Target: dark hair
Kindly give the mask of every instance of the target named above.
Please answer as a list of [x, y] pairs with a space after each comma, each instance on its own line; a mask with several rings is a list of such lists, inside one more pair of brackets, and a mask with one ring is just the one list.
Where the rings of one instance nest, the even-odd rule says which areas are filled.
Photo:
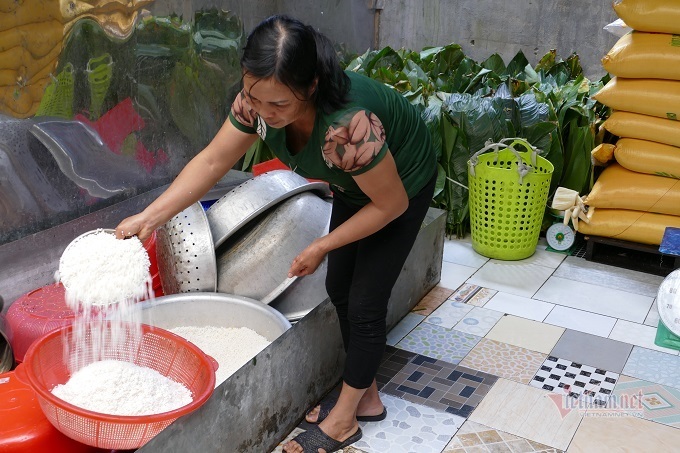
[[[316, 108], [326, 114], [340, 109], [348, 103], [351, 82], [340, 66], [333, 46], [330, 40], [319, 32], [297, 20], [283, 15], [275, 15], [266, 19], [256, 26], [248, 37], [241, 60], [241, 67], [247, 73], [257, 78], [266, 79], [273, 76], [277, 81], [287, 86], [297, 95], [302, 95], [304, 100], [311, 99]], [[308, 90], [313, 84], [315, 79], [319, 80], [317, 88], [310, 98], [307, 97]]]

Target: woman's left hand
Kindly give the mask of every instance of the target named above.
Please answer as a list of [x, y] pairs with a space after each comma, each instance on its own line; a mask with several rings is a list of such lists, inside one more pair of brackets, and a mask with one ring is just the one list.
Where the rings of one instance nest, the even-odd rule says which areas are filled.
[[314, 273], [323, 260], [326, 254], [324, 247], [322, 247], [321, 238], [315, 240], [298, 255], [293, 261], [288, 273], [288, 277], [309, 275]]

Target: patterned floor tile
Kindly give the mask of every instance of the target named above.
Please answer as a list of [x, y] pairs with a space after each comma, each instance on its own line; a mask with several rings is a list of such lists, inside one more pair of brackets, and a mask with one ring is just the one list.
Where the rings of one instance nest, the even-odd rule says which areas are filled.
[[406, 315], [387, 335], [387, 345], [394, 346], [402, 339], [421, 322], [426, 318], [420, 314], [416, 314], [411, 312]]
[[487, 288], [480, 288], [473, 296], [468, 299], [466, 303], [477, 306], [482, 307], [498, 293], [498, 291]]
[[574, 410], [563, 411], [558, 401], [546, 396], [548, 392], [530, 386], [499, 378], [490, 391], [471, 415], [468, 420], [532, 441], [547, 445], [554, 448], [565, 450], [569, 444], [583, 417], [580, 411]]
[[462, 426], [442, 453], [465, 453], [474, 451], [485, 452], [505, 452], [522, 453], [541, 452], [562, 453], [560, 450], [507, 433], [467, 420]]
[[633, 402], [634, 408], [642, 411], [645, 419], [676, 427], [680, 427], [680, 390], [646, 381], [633, 378], [628, 376], [622, 375], [619, 380], [614, 391], [615, 400], [622, 402]]
[[484, 288], [479, 286], [466, 283], [460, 286], [448, 299], [452, 300], [456, 302], [465, 303], [476, 294]]
[[586, 363], [595, 367], [612, 371], [617, 373], [621, 372], [632, 350], [633, 346], [630, 344], [614, 340], [569, 329], [567, 329], [549, 354], [553, 356], [559, 357], [581, 363]]
[[495, 295], [497, 291], [472, 284], [466, 283], [458, 288], [448, 299], [457, 302], [478, 306], [482, 306]]
[[417, 354], [400, 349], [391, 346], [387, 346], [377, 373], [376, 379], [379, 390], [386, 384], [414, 358]]
[[406, 365], [385, 385], [381, 388], [382, 392], [420, 404], [463, 417], [468, 417], [497, 380], [496, 376], [420, 355], [417, 355]]
[[505, 314], [501, 312], [481, 307], [474, 307], [471, 311], [466, 314], [464, 318], [455, 325], [453, 329], [460, 331], [479, 336], [484, 337]]
[[481, 339], [481, 337], [429, 324], [424, 322], [417, 327], [407, 336], [397, 344], [397, 347], [433, 358], [439, 359], [454, 364], [458, 364]]
[[531, 386], [558, 393], [568, 393], [570, 397], [584, 400], [590, 406], [605, 407], [615, 387], [619, 374], [549, 355], [530, 383]]
[[361, 423], [363, 438], [353, 446], [369, 453], [440, 453], [465, 420], [464, 418], [439, 411], [429, 407], [417, 404], [389, 395], [381, 394], [381, 398], [387, 410], [387, 418], [381, 422]]
[[420, 301], [412, 310], [413, 313], [425, 316], [429, 315], [453, 294], [454, 290], [446, 288], [440, 286], [436, 286], [427, 294]]
[[483, 338], [469, 353], [459, 365], [478, 370], [525, 384], [530, 382], [547, 357], [545, 354], [489, 339]]
[[506, 343], [547, 354], [551, 351], [563, 333], [565, 329], [560, 327], [553, 326], [530, 320], [525, 319], [510, 315], [507, 315], [502, 318], [486, 336], [486, 338]]
[[[295, 428], [271, 453], [283, 453], [283, 446], [290, 440], [291, 440], [299, 434], [306, 430], [300, 428]], [[350, 446], [338, 451], [344, 453], [369, 453], [352, 446]]]
[[680, 389], [680, 357], [662, 352], [634, 346], [630, 356], [622, 372], [625, 375], [668, 386]]
[[463, 303], [450, 300], [447, 300], [431, 314], [425, 318], [425, 322], [443, 327], [448, 329], [452, 328], [466, 316], [474, 307], [470, 305]]

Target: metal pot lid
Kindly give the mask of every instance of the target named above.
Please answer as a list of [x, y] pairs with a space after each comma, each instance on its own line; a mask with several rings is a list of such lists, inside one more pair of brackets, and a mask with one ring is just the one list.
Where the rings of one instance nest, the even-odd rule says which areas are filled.
[[[265, 214], [257, 222], [253, 222], [217, 250], [218, 292], [236, 294], [260, 300], [272, 292], [286, 280], [287, 273], [294, 258], [315, 239], [327, 233], [331, 210], [331, 204], [311, 192], [303, 192], [286, 200]], [[295, 286], [307, 280], [309, 275], [290, 285]]]
[[291, 322], [295, 322], [300, 320], [320, 304], [325, 301], [328, 297], [325, 287], [325, 280], [327, 272], [327, 259], [325, 259], [314, 273], [292, 283], [279, 295], [272, 301], [269, 305], [280, 312]]
[[680, 337], [680, 268], [671, 273], [664, 279], [659, 288], [657, 296], [657, 307], [662, 323], [674, 334]]
[[158, 266], [162, 287], [165, 294], [173, 294], [191, 292], [216, 291], [217, 281], [217, 271], [215, 249], [206, 214], [199, 201], [178, 214], [157, 230], [156, 249]]
[[289, 170], [274, 170], [254, 177], [231, 190], [212, 205], [207, 211], [207, 216], [215, 247], [219, 247], [222, 243], [250, 221], [268, 209], [297, 194], [307, 191], [315, 191], [321, 196], [330, 196], [330, 191], [326, 183], [316, 182], [309, 182], [304, 178]]

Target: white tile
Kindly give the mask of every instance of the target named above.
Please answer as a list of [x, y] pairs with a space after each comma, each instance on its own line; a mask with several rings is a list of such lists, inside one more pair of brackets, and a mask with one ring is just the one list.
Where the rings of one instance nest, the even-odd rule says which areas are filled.
[[656, 300], [656, 298], [644, 322], [645, 325], [653, 327], [657, 327], [660, 320], [660, 316], [659, 315]]
[[520, 296], [529, 297], [533, 296], [553, 272], [553, 269], [545, 266], [534, 264], [526, 263], [525, 260], [519, 261], [507, 261], [491, 260], [479, 269], [467, 282], [480, 286]]
[[502, 292], [498, 292], [492, 299], [485, 304], [485, 308], [489, 308], [494, 310], [521, 317], [538, 321], [543, 321], [548, 314], [555, 306], [554, 304]]
[[537, 248], [534, 254], [530, 257], [522, 260], [525, 264], [534, 264], [543, 266], [548, 267], [552, 269], [556, 269], [562, 262], [565, 259], [566, 255], [559, 253], [548, 251], [544, 249]]
[[663, 277], [645, 273], [602, 264], [586, 260], [583, 258], [568, 256], [555, 271], [554, 276], [576, 281], [593, 284], [651, 297], [655, 297]]
[[657, 329], [654, 327], [646, 326], [642, 324], [634, 323], [619, 319], [609, 336], [609, 338], [646, 348], [668, 353], [674, 355], [678, 355], [679, 351], [661, 347], [654, 344]]
[[552, 276], [533, 297], [536, 299], [617, 318], [642, 323], [646, 317], [653, 302], [653, 298], [624, 291], [581, 282], [577, 283], [568, 279]]
[[607, 338], [617, 321], [615, 318], [609, 317], [567, 307], [560, 306], [556, 306], [545, 319], [544, 322], [550, 324]]
[[458, 239], [445, 239], [444, 244], [443, 257], [443, 261], [467, 266], [471, 267], [478, 268], [487, 262], [489, 258], [483, 256], [474, 251], [472, 247], [471, 242]]
[[425, 319], [425, 316], [414, 313], [409, 313], [387, 334], [387, 345], [394, 346], [417, 326], [421, 322]]
[[455, 290], [461, 285], [477, 271], [477, 268], [451, 263], [444, 261], [442, 264], [441, 279], [438, 285], [450, 289]]

